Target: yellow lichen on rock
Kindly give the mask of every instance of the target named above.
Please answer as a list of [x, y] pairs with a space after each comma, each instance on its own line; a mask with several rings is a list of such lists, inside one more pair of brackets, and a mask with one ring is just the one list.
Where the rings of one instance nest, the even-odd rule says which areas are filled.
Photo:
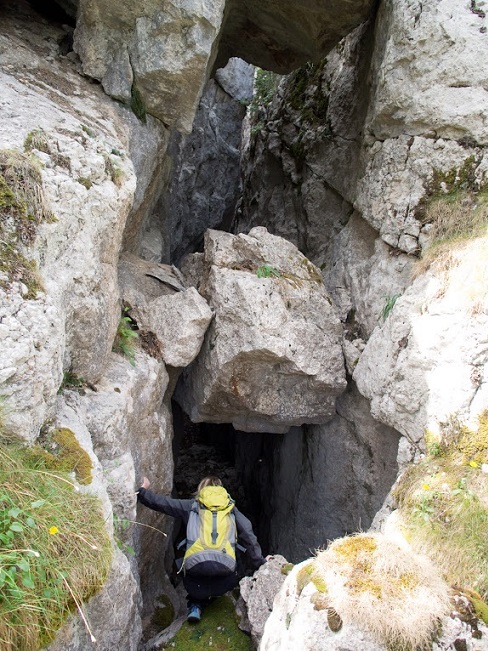
[[325, 551], [319, 553], [314, 562], [316, 570], [328, 588], [328, 608], [333, 610], [336, 615], [333, 622], [353, 624], [371, 632], [376, 638], [386, 644], [394, 643], [401, 649], [414, 649], [421, 646], [431, 639], [439, 620], [449, 611], [449, 600], [448, 587], [441, 577], [439, 571], [427, 560], [400, 546], [395, 542], [379, 534], [359, 534], [334, 541]]

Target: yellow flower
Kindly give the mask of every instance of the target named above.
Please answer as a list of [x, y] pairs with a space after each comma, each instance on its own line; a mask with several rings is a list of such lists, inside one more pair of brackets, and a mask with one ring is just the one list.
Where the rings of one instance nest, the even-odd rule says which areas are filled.
[[478, 464], [479, 465], [476, 461], [471, 461], [470, 460], [469, 465], [474, 468], [478, 468]]
[[430, 489], [430, 485], [426, 484], [423, 484], [422, 488], [425, 490], [429, 490]]
[[51, 535], [55, 535], [59, 531], [57, 527], [56, 526], [52, 526], [49, 528], [49, 532]]

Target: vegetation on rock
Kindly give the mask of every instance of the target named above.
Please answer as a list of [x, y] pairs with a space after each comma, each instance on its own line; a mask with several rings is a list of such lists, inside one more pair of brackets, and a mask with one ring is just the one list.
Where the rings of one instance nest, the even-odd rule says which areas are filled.
[[327, 595], [314, 595], [312, 599], [315, 608], [321, 610], [327, 609], [328, 622], [332, 630], [339, 630], [343, 623], [353, 624], [368, 631], [389, 648], [413, 651], [428, 646], [440, 620], [449, 610], [448, 588], [437, 572], [436, 568], [424, 558], [402, 548], [385, 536], [370, 534], [358, 534], [335, 540], [325, 551], [319, 552], [313, 563], [313, 571], [318, 573], [328, 589]]
[[36, 262], [26, 256], [27, 249], [34, 242], [38, 225], [46, 221], [52, 221], [56, 218], [46, 208], [42, 191], [42, 182], [39, 162], [33, 157], [16, 151], [2, 150], [0, 154], [0, 288], [7, 290], [13, 282], [22, 282], [27, 289], [24, 298], [33, 299], [43, 288]]
[[201, 622], [197, 624], [192, 624], [185, 622], [173, 640], [168, 646], [175, 651], [206, 651], [210, 648], [214, 651], [251, 651], [253, 647], [250, 637], [239, 629], [233, 601], [228, 597], [224, 596], [217, 599], [205, 609]]
[[20, 449], [1, 445], [0, 451], [0, 647], [6, 651], [34, 651], [49, 643], [70, 613], [77, 608], [82, 615], [82, 602], [97, 592], [106, 580], [111, 563], [112, 549], [98, 499], [91, 495], [81, 494], [65, 473], [50, 471], [43, 457], [32, 453], [30, 449]]
[[426, 437], [430, 452], [419, 464], [410, 467], [402, 477], [394, 492], [402, 518], [406, 525], [406, 535], [413, 548], [427, 554], [443, 570], [448, 581], [452, 584], [476, 591], [485, 601], [488, 597], [488, 486], [486, 471], [488, 464], [488, 410], [480, 414], [478, 430], [471, 430], [454, 417], [442, 425], [440, 437], [428, 432]]
[[118, 326], [113, 348], [113, 352], [118, 352], [126, 356], [132, 366], [135, 366], [135, 346], [138, 333], [135, 329], [135, 323], [129, 315], [129, 308], [125, 307]]
[[480, 178], [475, 174], [479, 163], [472, 155], [458, 168], [453, 168], [446, 172], [434, 170], [433, 177], [425, 196], [417, 208], [416, 215], [422, 223], [430, 225], [429, 244], [422, 253], [422, 257], [417, 264], [417, 274], [423, 273], [433, 262], [438, 267], [445, 267], [454, 263], [453, 252], [461, 248], [469, 241], [488, 234], [488, 183], [484, 176]]

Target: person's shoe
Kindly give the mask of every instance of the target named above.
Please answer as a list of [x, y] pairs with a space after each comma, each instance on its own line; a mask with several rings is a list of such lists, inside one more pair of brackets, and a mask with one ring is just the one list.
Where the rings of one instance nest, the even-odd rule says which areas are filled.
[[201, 617], [201, 609], [198, 605], [194, 604], [192, 604], [188, 609], [187, 621], [191, 623], [196, 623], [200, 621]]

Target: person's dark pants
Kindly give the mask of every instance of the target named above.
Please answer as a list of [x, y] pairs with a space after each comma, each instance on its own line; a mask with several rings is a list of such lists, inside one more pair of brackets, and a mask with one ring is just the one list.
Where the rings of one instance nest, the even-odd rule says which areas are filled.
[[231, 574], [223, 576], [206, 576], [192, 577], [188, 575], [184, 575], [183, 582], [184, 586], [187, 592], [187, 601], [189, 607], [193, 603], [202, 609], [211, 602], [214, 598], [222, 595], [234, 589], [237, 585], [239, 581], [237, 571]]

